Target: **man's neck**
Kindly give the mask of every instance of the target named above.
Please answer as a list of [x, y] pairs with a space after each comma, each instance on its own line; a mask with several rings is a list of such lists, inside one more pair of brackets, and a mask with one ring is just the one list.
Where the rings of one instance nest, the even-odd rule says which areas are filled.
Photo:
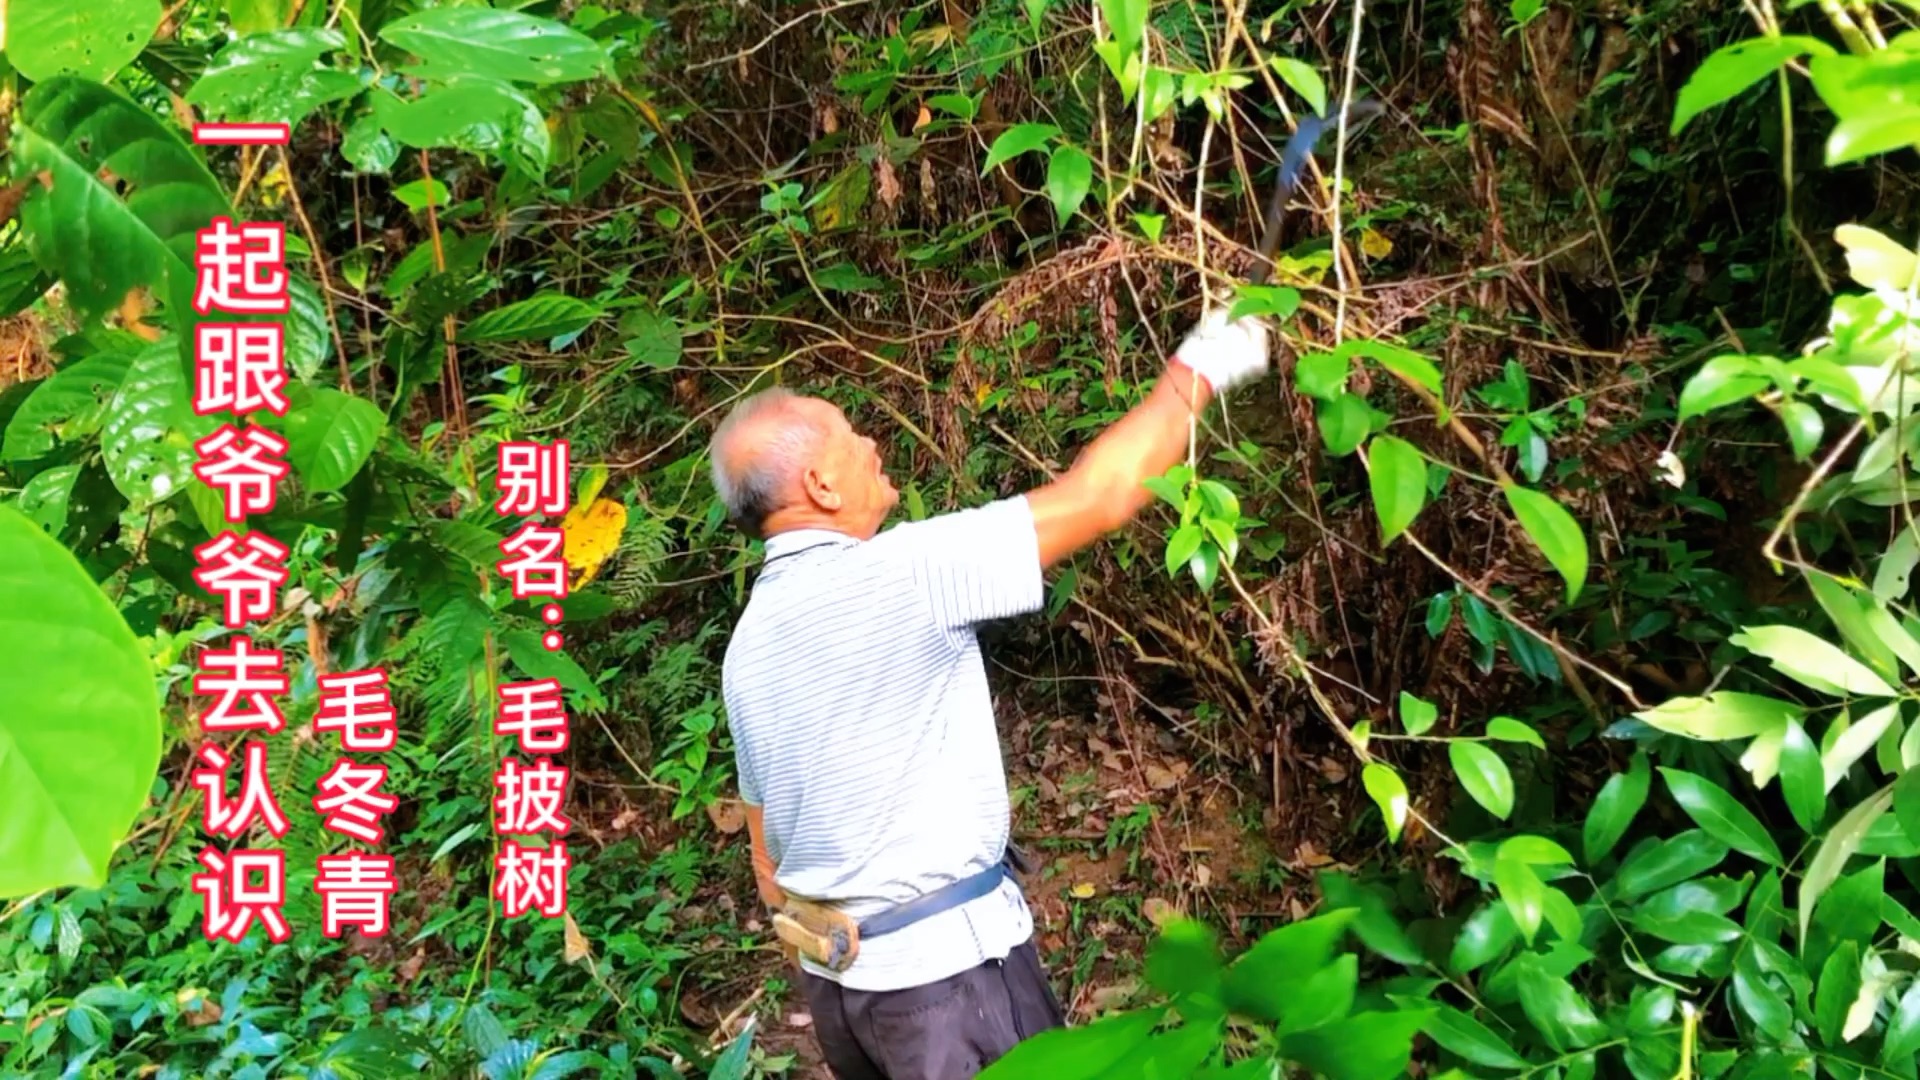
[[835, 532], [859, 540], [871, 539], [874, 534], [871, 530], [864, 532], [831, 515], [812, 508], [777, 511], [766, 519], [762, 532], [764, 538], [770, 540], [780, 534], [808, 530]]

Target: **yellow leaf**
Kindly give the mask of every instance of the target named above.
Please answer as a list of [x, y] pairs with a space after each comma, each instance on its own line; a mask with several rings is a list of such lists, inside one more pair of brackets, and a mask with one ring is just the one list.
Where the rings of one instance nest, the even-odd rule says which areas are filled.
[[575, 589], [582, 587], [594, 578], [602, 565], [617, 549], [626, 525], [627, 511], [622, 503], [608, 499], [599, 499], [589, 504], [577, 505], [561, 523], [565, 538], [564, 552], [567, 563], [579, 576], [569, 586]]
[[1097, 891], [1095, 885], [1086, 881], [1072, 886], [1069, 893], [1073, 898], [1082, 900], [1092, 898]]
[[563, 959], [565, 963], [574, 963], [590, 957], [591, 952], [589, 943], [580, 929], [571, 912], [564, 912]]
[[977, 386], [975, 394], [977, 407], [984, 404], [986, 400], [993, 392], [994, 388], [992, 384], [987, 382], [982, 382]]
[[1361, 241], [1361, 249], [1366, 256], [1373, 259], [1379, 259], [1391, 254], [1393, 250], [1393, 243], [1384, 236], [1370, 228], [1362, 230]]

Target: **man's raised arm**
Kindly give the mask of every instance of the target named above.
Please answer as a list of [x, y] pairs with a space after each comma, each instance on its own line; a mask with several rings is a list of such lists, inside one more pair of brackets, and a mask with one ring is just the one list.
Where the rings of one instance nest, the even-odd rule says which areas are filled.
[[1041, 566], [1051, 566], [1129, 522], [1153, 498], [1143, 483], [1179, 462], [1187, 450], [1190, 418], [1205, 408], [1212, 395], [1262, 374], [1269, 363], [1265, 324], [1250, 318], [1228, 323], [1225, 309], [1208, 316], [1188, 335], [1146, 399], [1103, 432], [1083, 451], [1067, 473], [1026, 496], [1036, 528]]

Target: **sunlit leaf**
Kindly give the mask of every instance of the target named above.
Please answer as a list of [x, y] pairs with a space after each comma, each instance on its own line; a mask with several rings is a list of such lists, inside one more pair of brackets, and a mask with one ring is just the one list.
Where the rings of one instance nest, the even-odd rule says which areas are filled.
[[0, 897], [16, 897], [63, 886], [103, 887], [110, 859], [148, 799], [161, 755], [161, 715], [149, 656], [110, 601], [70, 552], [12, 507], [0, 508], [0, 630], [0, 696], [8, 705], [0, 713], [0, 811], [8, 825], [0, 842]]
[[1676, 134], [1698, 114], [1730, 99], [1791, 61], [1805, 55], [1833, 55], [1833, 49], [1819, 39], [1798, 35], [1750, 38], [1720, 48], [1694, 69], [1679, 93], [1670, 132]]
[[1377, 435], [1369, 443], [1370, 489], [1382, 532], [1382, 544], [1389, 544], [1409, 527], [1424, 506], [1427, 493], [1427, 474], [1425, 458], [1412, 445], [1394, 436]]

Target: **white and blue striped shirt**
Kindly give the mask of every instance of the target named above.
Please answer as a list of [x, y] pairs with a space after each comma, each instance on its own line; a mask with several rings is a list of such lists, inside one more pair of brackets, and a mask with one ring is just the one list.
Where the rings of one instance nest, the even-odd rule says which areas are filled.
[[[781, 888], [797, 896], [833, 903], [858, 920], [994, 866], [1009, 837], [1009, 801], [996, 726], [975, 625], [1037, 610], [1044, 599], [1036, 530], [1026, 499], [1020, 497], [889, 529], [867, 542], [825, 530], [796, 530], [769, 538], [766, 563], [727, 649], [722, 683], [743, 800], [763, 808], [766, 842]], [[1032, 935], [1032, 917], [1018, 886], [1009, 880], [998, 892], [861, 945], [855, 963], [839, 975], [806, 961], [805, 969], [859, 991], [896, 990], [932, 983], [1005, 955]]]

